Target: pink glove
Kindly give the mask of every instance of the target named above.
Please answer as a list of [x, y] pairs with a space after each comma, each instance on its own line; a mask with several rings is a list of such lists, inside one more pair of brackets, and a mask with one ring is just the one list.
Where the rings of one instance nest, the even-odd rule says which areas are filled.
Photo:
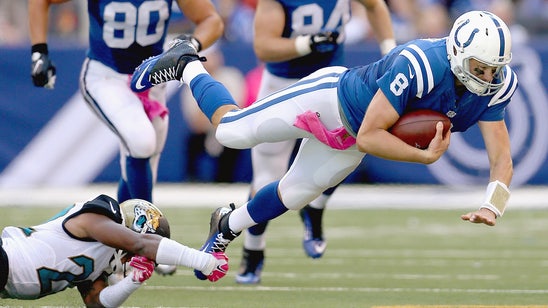
[[138, 256], [136, 255], [131, 258], [129, 265], [133, 267], [132, 276], [132, 280], [136, 283], [142, 283], [151, 277], [155, 267], [155, 262], [150, 260], [143, 256]]
[[229, 269], [228, 261], [228, 257], [222, 252], [215, 252], [211, 254], [218, 260], [216, 268], [213, 270], [211, 274], [207, 276], [208, 280], [212, 282], [214, 282], [224, 277]]

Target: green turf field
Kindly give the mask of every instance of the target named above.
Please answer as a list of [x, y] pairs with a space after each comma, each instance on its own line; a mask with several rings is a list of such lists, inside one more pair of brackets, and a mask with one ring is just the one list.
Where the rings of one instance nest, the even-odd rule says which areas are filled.
[[[316, 260], [306, 258], [301, 247], [302, 229], [296, 213], [288, 213], [269, 224], [267, 258], [262, 283], [258, 286], [243, 286], [235, 284], [234, 277], [240, 261], [242, 238], [235, 240], [228, 250], [231, 268], [229, 274], [219, 282], [197, 281], [189, 269], [181, 267], [175, 275], [170, 277], [154, 276], [123, 305], [127, 307], [396, 307], [513, 307], [548, 307], [548, 210], [508, 210], [495, 228], [460, 221], [461, 210], [339, 210], [331, 209], [325, 217], [326, 236], [329, 242], [327, 251], [323, 258]], [[199, 247], [207, 234], [210, 209], [193, 209], [167, 208], [163, 211], [170, 220], [173, 238], [190, 246]], [[8, 224], [25, 226], [41, 222], [56, 213], [60, 208], [17, 208], [3, 207], [0, 228]], [[82, 306], [77, 290], [67, 290], [63, 293], [34, 301], [0, 300], [0, 306]]]

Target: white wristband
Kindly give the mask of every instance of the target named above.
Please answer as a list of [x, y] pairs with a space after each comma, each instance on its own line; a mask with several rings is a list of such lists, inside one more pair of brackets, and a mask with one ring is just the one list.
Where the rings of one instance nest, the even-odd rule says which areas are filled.
[[510, 192], [507, 186], [503, 183], [497, 180], [488, 184], [485, 197], [483, 204], [480, 208], [485, 208], [490, 210], [495, 213], [497, 218], [503, 216], [506, 206], [507, 202], [510, 196]]
[[395, 39], [385, 39], [379, 43], [379, 45], [382, 55], [386, 55], [388, 53], [395, 47], [396, 47], [396, 43]]
[[295, 38], [295, 46], [297, 53], [301, 56], [303, 56], [311, 53], [312, 51], [311, 47], [310, 46], [310, 35], [300, 35]]

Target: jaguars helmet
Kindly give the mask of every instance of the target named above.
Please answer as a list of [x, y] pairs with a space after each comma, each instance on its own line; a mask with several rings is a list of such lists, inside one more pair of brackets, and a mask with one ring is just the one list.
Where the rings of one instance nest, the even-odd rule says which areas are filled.
[[[510, 62], [512, 57], [511, 50], [511, 37], [510, 32], [506, 24], [498, 17], [490, 12], [482, 11], [471, 11], [460, 16], [455, 22], [446, 40], [447, 42], [446, 46], [452, 72], [457, 77], [460, 82], [464, 84], [469, 91], [480, 96], [491, 95], [495, 93], [503, 86], [505, 77], [503, 68]], [[486, 65], [497, 68], [492, 81], [485, 81], [473, 75], [470, 71], [469, 60], [474, 59]]]
[[120, 206], [123, 222], [124, 225], [134, 231], [140, 233], [154, 233], [169, 238], [170, 234], [169, 223], [161, 211], [156, 206], [149, 202], [141, 199], [130, 199], [121, 203]]

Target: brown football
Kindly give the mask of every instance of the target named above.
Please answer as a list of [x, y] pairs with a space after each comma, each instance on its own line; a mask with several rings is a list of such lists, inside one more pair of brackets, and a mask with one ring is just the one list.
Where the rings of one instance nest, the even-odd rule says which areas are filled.
[[447, 116], [436, 111], [424, 109], [416, 110], [403, 114], [394, 125], [390, 128], [389, 132], [403, 141], [412, 146], [422, 149], [426, 149], [431, 141], [434, 137], [436, 132], [436, 125], [440, 120], [444, 126], [443, 133], [445, 134], [451, 127], [451, 122]]

